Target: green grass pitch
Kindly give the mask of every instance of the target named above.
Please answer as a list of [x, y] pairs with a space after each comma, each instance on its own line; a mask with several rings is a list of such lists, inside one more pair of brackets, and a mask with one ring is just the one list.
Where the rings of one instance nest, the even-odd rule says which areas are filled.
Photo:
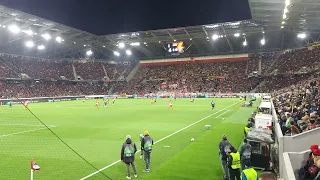
[[[95, 100], [62, 102], [48, 103], [37, 103], [29, 105], [30, 110], [52, 130], [47, 129], [28, 111], [21, 105], [13, 105], [12, 110], [7, 106], [0, 106], [0, 175], [1, 179], [14, 180], [30, 179], [30, 161], [33, 157], [42, 170], [33, 174], [35, 180], [75, 180], [83, 178], [89, 175], [88, 180], [108, 179], [100, 173], [92, 175], [96, 170], [78, 156], [66, 146], [72, 147], [78, 153], [99, 169], [104, 168], [102, 172], [112, 179], [125, 179], [126, 173], [124, 164], [116, 162], [120, 159], [120, 149], [127, 135], [131, 135], [133, 140], [140, 150], [139, 134], [147, 129], [156, 143], [153, 148], [150, 173], [143, 173], [144, 163], [139, 157], [140, 153], [135, 154], [138, 173], [138, 178], [131, 178], [154, 180], [160, 179], [173, 180], [193, 180], [197, 179], [208, 180], [217, 180], [223, 177], [218, 154], [218, 145], [222, 134], [226, 134], [233, 145], [238, 148], [243, 138], [243, 129], [254, 108], [247, 108], [241, 107], [242, 101], [238, 98], [221, 98], [207, 99], [195, 99], [195, 103], [190, 103], [188, 99], [179, 99], [173, 101], [174, 111], [168, 110], [168, 103], [166, 99], [158, 99], [157, 104], [151, 104], [149, 99], [118, 99], [114, 105], [110, 104], [107, 108], [103, 108], [101, 99], [99, 109], [94, 108]], [[213, 99], [217, 107], [212, 111], [210, 103]], [[205, 124], [211, 125], [212, 129], [206, 131]], [[59, 136], [67, 145], [63, 144], [53, 133]], [[191, 138], [195, 138], [195, 142], [191, 142]]]

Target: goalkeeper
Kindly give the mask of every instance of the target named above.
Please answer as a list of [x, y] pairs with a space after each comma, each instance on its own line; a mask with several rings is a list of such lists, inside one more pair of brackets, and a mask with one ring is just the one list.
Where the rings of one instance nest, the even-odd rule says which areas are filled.
[[[140, 143], [141, 142], [144, 136], [142, 135], [144, 134], [140, 134], [139, 139], [140, 139]], [[141, 150], [140, 159], [142, 159], [143, 155], [143, 150]]]

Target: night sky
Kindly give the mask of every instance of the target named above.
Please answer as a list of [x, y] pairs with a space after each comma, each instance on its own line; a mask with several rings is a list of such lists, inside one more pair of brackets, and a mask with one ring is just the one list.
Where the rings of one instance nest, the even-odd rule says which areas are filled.
[[136, 0], [134, 1], [122, 0], [37, 0], [0, 0], [0, 4], [5, 6], [35, 15], [40, 17], [58, 22], [72, 27], [90, 32], [99, 35], [148, 30], [190, 26], [232, 21], [251, 19], [251, 15], [249, 9], [248, 0], [148, 0]]

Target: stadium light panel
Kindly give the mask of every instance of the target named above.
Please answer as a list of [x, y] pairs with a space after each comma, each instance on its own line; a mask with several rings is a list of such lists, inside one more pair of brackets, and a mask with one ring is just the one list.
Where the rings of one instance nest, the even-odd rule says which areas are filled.
[[148, 42], [144, 42], [145, 46], [147, 43]]
[[56, 39], [57, 42], [60, 43], [62, 42], [62, 38], [59, 36], [57, 36]]
[[50, 40], [51, 38], [51, 36], [50, 35], [46, 33], [47, 34], [42, 34], [41, 36], [46, 40]]
[[283, 14], [283, 19], [286, 19], [287, 16], [285, 15], [287, 14]]
[[212, 40], [216, 40], [220, 37], [216, 34], [215, 34], [212, 36]]
[[28, 29], [30, 30], [22, 30], [22, 32], [29, 35], [30, 36], [32, 36], [34, 34], [32, 30]]
[[282, 21], [282, 24], [285, 24], [285, 21]]
[[107, 46], [103, 45], [104, 48]]
[[120, 53], [116, 51], [114, 51], [114, 55], [116, 56], [120, 56]]
[[289, 0], [285, 0], [285, 5], [286, 7], [290, 5], [291, 3], [291, 1]]
[[86, 50], [86, 55], [89, 56], [91, 56], [93, 54], [92, 50], [88, 50], [87, 52]]
[[246, 40], [243, 42], [243, 46], [247, 46], [247, 41]]
[[119, 48], [124, 48], [125, 46], [126, 45], [122, 42], [121, 41], [118, 45]]
[[190, 41], [192, 41], [192, 38], [190, 38]]
[[281, 29], [285, 28], [283, 27], [285, 26], [281, 26]]
[[6, 28], [6, 26], [4, 25], [1, 27]]
[[161, 43], [161, 41], [158, 42]]
[[44, 45], [40, 45], [36, 48], [39, 50], [44, 50], [45, 48], [45, 46]]
[[27, 41], [26, 43], [26, 47], [30, 48], [34, 47], [34, 42], [32, 41]]
[[130, 56], [132, 53], [130, 50], [126, 50], [126, 54]]
[[262, 39], [261, 40], [260, 42], [262, 46], [263, 45], [265, 44], [265, 39], [264, 38]]
[[132, 46], [140, 46], [140, 43], [138, 42], [134, 42], [129, 44]]
[[288, 13], [288, 9], [286, 7], [284, 10], [284, 13]]
[[19, 27], [16, 25], [9, 25], [8, 28], [10, 32], [11, 30], [11, 32], [16, 34], [20, 32], [21, 31]]
[[240, 35], [240, 33], [235, 33], [234, 35], [235, 37], [239, 37]]
[[304, 33], [300, 33], [296, 36], [301, 39], [302, 39], [306, 38], [306, 34]]

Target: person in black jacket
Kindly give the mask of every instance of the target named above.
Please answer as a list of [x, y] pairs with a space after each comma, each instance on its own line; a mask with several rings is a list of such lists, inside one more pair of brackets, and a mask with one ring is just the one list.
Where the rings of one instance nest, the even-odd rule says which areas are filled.
[[126, 164], [127, 174], [127, 179], [131, 179], [130, 170], [130, 163], [132, 167], [134, 172], [134, 177], [137, 177], [137, 173], [136, 168], [134, 161], [135, 154], [137, 151], [137, 150], [136, 146], [134, 142], [132, 142], [130, 134], [126, 136], [126, 140], [125, 142], [122, 146], [121, 153], [121, 161], [125, 163]]

